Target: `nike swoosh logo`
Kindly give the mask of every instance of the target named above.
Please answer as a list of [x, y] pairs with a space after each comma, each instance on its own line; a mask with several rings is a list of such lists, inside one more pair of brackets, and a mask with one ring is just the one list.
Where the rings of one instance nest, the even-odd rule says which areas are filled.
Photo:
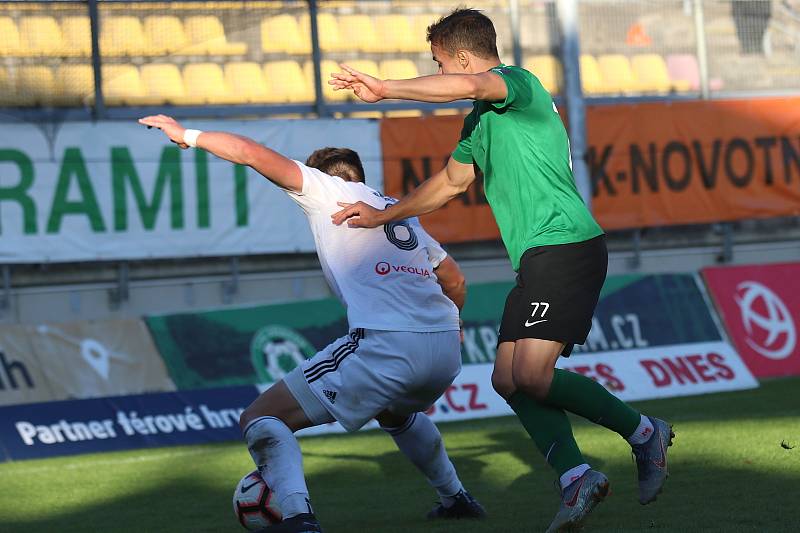
[[574, 507], [577, 501], [580, 491], [585, 480], [585, 478], [581, 479], [580, 483], [570, 501], [564, 503], [569, 507]]
[[531, 322], [527, 321], [525, 323], [525, 327], [529, 327], [535, 325], [539, 323], [542, 323], [547, 321], [547, 319], [542, 319], [544, 320], [539, 320]]
[[241, 488], [241, 493], [243, 494], [245, 493], [255, 486], [261, 483], [260, 481], [257, 481], [249, 485], [243, 485]]

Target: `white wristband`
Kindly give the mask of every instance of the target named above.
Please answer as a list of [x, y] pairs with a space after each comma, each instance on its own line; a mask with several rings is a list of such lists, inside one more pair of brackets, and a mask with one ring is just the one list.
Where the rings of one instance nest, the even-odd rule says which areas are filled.
[[184, 143], [191, 147], [196, 147], [197, 143], [197, 139], [202, 132], [201, 130], [190, 129], [186, 129], [184, 133]]

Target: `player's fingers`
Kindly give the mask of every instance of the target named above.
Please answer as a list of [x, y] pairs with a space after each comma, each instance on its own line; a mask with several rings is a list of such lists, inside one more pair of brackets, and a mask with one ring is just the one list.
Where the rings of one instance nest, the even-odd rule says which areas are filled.
[[359, 210], [358, 206], [350, 206], [332, 215], [332, 222], [336, 225], [340, 225], [346, 220], [352, 217], [359, 215]]
[[337, 202], [337, 205], [345, 208], [354, 205], [353, 203], [343, 202]]

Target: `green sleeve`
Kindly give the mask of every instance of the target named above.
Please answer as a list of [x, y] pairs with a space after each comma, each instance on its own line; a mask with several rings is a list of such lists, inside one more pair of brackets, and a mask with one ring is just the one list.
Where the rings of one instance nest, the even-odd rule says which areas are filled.
[[500, 102], [491, 102], [491, 105], [499, 109], [509, 108], [510, 109], [524, 109], [532, 102], [534, 93], [533, 80], [533, 76], [524, 69], [505, 66], [502, 66], [491, 69], [492, 72], [500, 76], [506, 84], [507, 90], [507, 95], [504, 101]]
[[475, 126], [475, 112], [473, 111], [465, 118], [460, 137], [459, 143], [451, 155], [457, 162], [464, 164], [473, 164], [472, 147], [472, 141], [471, 137]]

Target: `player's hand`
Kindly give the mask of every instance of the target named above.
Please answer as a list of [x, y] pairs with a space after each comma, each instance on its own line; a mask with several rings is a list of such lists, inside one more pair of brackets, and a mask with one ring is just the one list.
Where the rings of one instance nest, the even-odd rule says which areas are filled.
[[385, 224], [381, 217], [384, 211], [375, 208], [364, 202], [360, 201], [352, 204], [341, 202], [336, 202], [343, 209], [331, 215], [332, 221], [335, 225], [340, 225], [347, 220], [349, 227], [364, 228], [373, 228]]
[[138, 120], [139, 123], [145, 125], [149, 128], [155, 127], [163, 131], [173, 143], [177, 144], [180, 148], [185, 149], [190, 148], [184, 141], [184, 134], [186, 130], [174, 118], [164, 115], [156, 115], [142, 118]]
[[332, 79], [328, 80], [328, 84], [333, 85], [334, 91], [348, 89], [352, 90], [357, 97], [363, 101], [369, 103], [374, 103], [384, 99], [385, 90], [384, 81], [356, 70], [343, 63], [340, 66], [344, 72], [334, 73], [330, 74]]

